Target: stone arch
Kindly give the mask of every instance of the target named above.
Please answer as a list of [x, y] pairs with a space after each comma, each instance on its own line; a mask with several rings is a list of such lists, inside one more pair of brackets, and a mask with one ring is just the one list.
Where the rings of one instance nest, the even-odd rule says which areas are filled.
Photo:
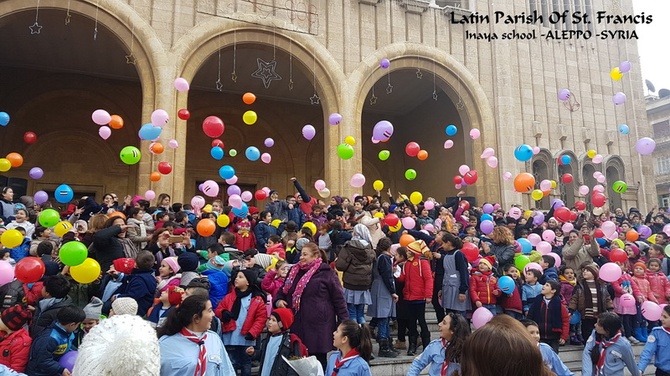
[[622, 198], [620, 193], [613, 191], [613, 182], [620, 180], [625, 182], [625, 165], [619, 156], [609, 156], [602, 162], [605, 167], [605, 172], [607, 183], [607, 191], [609, 199], [608, 202], [611, 210], [622, 207]]
[[[575, 202], [575, 194], [576, 188], [580, 179], [579, 163], [576, 154], [569, 150], [562, 150], [554, 154], [554, 162], [556, 165], [556, 178], [559, 188], [561, 198], [567, 206], [573, 206]], [[558, 164], [558, 158], [564, 155], [568, 155], [571, 159], [570, 165], [562, 165]], [[562, 176], [567, 173], [570, 174], [574, 177], [572, 183], [564, 183]]]
[[[532, 173], [535, 177], [537, 184], [546, 179], [552, 179], [554, 176], [553, 166], [554, 167], [553, 159], [548, 149], [541, 149], [539, 153], [533, 157], [530, 163]], [[534, 205], [541, 209], [549, 209], [550, 200], [548, 196], [545, 196]]]

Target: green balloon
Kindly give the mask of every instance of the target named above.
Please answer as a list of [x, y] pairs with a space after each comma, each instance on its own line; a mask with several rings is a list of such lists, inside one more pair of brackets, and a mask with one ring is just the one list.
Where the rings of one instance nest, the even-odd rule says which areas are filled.
[[125, 164], [129, 165], [133, 165], [139, 162], [141, 158], [141, 153], [139, 149], [133, 146], [126, 146], [121, 150], [120, 154], [120, 158]]
[[381, 150], [378, 155], [378, 156], [381, 161], [383, 161], [387, 160], [390, 156], [390, 151], [388, 150]]
[[518, 270], [523, 271], [524, 267], [531, 262], [527, 255], [520, 255], [515, 257], [514, 262]]
[[612, 189], [616, 192], [622, 194], [620, 193], [625, 193], [627, 190], [627, 185], [625, 182], [618, 180], [620, 181], [615, 181], [612, 186]]
[[415, 179], [417, 175], [416, 171], [413, 169], [407, 169], [405, 172], [405, 178], [410, 181]]
[[341, 144], [337, 146], [337, 153], [339, 157], [345, 160], [351, 159], [354, 155], [354, 150], [352, 146], [348, 144], [344, 143]]
[[85, 261], [88, 256], [88, 251], [86, 246], [82, 243], [78, 241], [69, 241], [62, 246], [59, 252], [59, 257], [62, 262], [66, 265], [71, 266], [76, 266], [81, 264]]
[[228, 156], [234, 157], [238, 154], [237, 153], [236, 149], [230, 149], [228, 154], [230, 155]]
[[60, 220], [60, 215], [57, 210], [51, 209], [46, 209], [39, 214], [38, 221], [42, 226], [49, 228], [55, 226]]

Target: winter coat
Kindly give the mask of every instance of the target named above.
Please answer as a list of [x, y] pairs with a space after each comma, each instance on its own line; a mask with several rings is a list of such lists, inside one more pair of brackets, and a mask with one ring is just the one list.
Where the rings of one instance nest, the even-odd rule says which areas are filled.
[[221, 301], [228, 293], [228, 283], [229, 279], [227, 275], [222, 271], [213, 269], [202, 271], [201, 275], [206, 276], [210, 282], [209, 295], [211, 303], [213, 307], [217, 307]]
[[571, 301], [574, 290], [577, 287], [576, 280], [574, 285], [572, 284], [562, 276], [560, 276], [559, 279], [561, 287], [561, 295], [566, 303], [567, 305]]
[[514, 260], [515, 251], [513, 245], [505, 244], [492, 244], [490, 247], [490, 251], [487, 255], [492, 255], [496, 257], [497, 267], [498, 273], [502, 273], [506, 265], [513, 264]]
[[360, 291], [363, 290], [369, 290], [372, 284], [372, 269], [376, 256], [374, 251], [369, 243], [357, 239], [353, 239], [345, 244], [341, 250], [335, 263], [337, 270], [343, 272], [343, 286], [347, 289]]
[[375, 248], [378, 242], [384, 235], [382, 229], [382, 225], [380, 222], [380, 218], [373, 217], [366, 211], [362, 217], [357, 221], [360, 223], [365, 225], [369, 229], [372, 245], [372, 247]]
[[17, 262], [26, 257], [30, 255], [29, 250], [30, 252], [30, 248], [31, 242], [30, 238], [24, 238], [24, 240], [22, 244], [17, 247], [9, 249], [10, 253], [10, 257], [16, 261], [14, 262]]
[[72, 304], [72, 299], [67, 295], [64, 299], [54, 299], [49, 305], [46, 299], [44, 299], [38, 303], [33, 318], [32, 324], [30, 328], [30, 336], [34, 339], [43, 331], [56, 322], [56, 317], [61, 308]]
[[21, 328], [21, 329], [10, 334], [0, 341], [0, 364], [4, 365], [18, 372], [25, 372], [26, 367], [29, 359], [30, 348], [32, 343], [32, 339], [25, 328]]
[[542, 339], [555, 339], [560, 338], [567, 341], [569, 334], [570, 319], [569, 314], [566, 308], [561, 302], [560, 296], [556, 295], [549, 301], [548, 305], [543, 296], [539, 296], [535, 298], [528, 312], [528, 318], [536, 322], [538, 326], [540, 333]]
[[132, 297], [138, 304], [137, 316], [144, 317], [149, 309], [153, 304], [154, 294], [157, 284], [152, 270], [144, 270], [134, 269], [132, 273], [128, 276], [124, 277], [124, 283], [119, 290], [119, 293], [116, 298], [127, 297]]
[[656, 273], [651, 272], [647, 271], [647, 277], [652, 291], [659, 304], [668, 304], [668, 298], [670, 295], [670, 282], [667, 278], [666, 275], [660, 272]]
[[74, 335], [68, 332], [62, 327], [58, 323], [54, 323], [52, 327], [47, 329], [42, 332], [35, 338], [31, 347], [28, 365], [26, 369], [26, 373], [31, 376], [52, 376], [61, 375], [64, 369], [58, 362], [58, 361], [70, 348]]
[[[582, 282], [576, 285], [572, 296], [568, 306], [569, 310], [574, 311], [579, 311], [582, 318], [586, 318], [586, 305], [584, 289], [588, 288], [583, 280]], [[599, 291], [596, 293], [599, 295], [598, 304], [597, 311], [596, 316], [599, 314], [607, 311], [613, 309], [613, 302], [607, 289], [607, 285], [602, 282], [599, 286]], [[595, 319], [596, 317], [591, 317]]]
[[635, 306], [631, 307], [622, 307], [619, 301], [621, 296], [627, 293], [637, 297], [641, 295], [637, 285], [632, 283], [632, 278], [628, 273], [623, 273], [621, 277], [616, 281], [611, 283], [612, 288], [614, 291], [615, 296], [614, 303], [614, 309], [615, 313], [619, 314], [623, 314], [632, 315], [636, 314], [636, 310]]
[[470, 276], [470, 288], [469, 286], [470, 296], [474, 306], [475, 302], [480, 302], [485, 305], [493, 305], [497, 303], [497, 297], [502, 295], [502, 292], [497, 285], [497, 278], [490, 272], [484, 273], [477, 271]]
[[135, 243], [137, 248], [141, 250], [146, 248], [147, 244], [147, 240], [146, 240], [148, 232], [145, 223], [141, 221], [134, 218], [131, 218], [127, 221], [130, 226], [127, 231], [127, 235], [129, 239]]
[[262, 221], [255, 226], [253, 230], [256, 240], [256, 249], [261, 253], [267, 253], [266, 246], [267, 241], [269, 237], [276, 234], [276, 228], [266, 222]]
[[[265, 302], [261, 296], [252, 296], [247, 315], [241, 330], [241, 335], [251, 334], [255, 339], [259, 336], [265, 326], [267, 318], [267, 311]], [[236, 294], [233, 290], [222, 299], [215, 311], [217, 317], [222, 318], [222, 311], [231, 311], [236, 298]], [[236, 321], [233, 319], [227, 322], [221, 320], [223, 333], [236, 331]]]
[[558, 282], [559, 282], [559, 280], [558, 271], [556, 267], [549, 267], [543, 271], [542, 277], [541, 278], [539, 283], [544, 284], [548, 281], [552, 280]]
[[124, 249], [117, 235], [121, 233], [121, 226], [116, 225], [98, 231], [94, 235], [93, 245], [94, 245], [96, 252], [96, 259], [99, 263], [103, 272], [107, 271], [116, 259], [125, 257]]
[[285, 278], [276, 278], [277, 274], [276, 270], [272, 268], [265, 276], [261, 284], [261, 288], [269, 294], [275, 296], [279, 289], [282, 288], [285, 280]]
[[[349, 318], [342, 288], [336, 273], [328, 264], [322, 263], [306, 285], [301, 296], [300, 308], [295, 315], [294, 322], [290, 330], [300, 338], [311, 353], [327, 353], [331, 351], [333, 346], [333, 333], [337, 328], [338, 323]], [[287, 303], [288, 308], [292, 308], [292, 297], [299, 280], [307, 271], [300, 270], [297, 274], [293, 284], [289, 288], [287, 294], [280, 289], [273, 301], [283, 300]]]
[[271, 255], [275, 255], [279, 258], [283, 260], [286, 259], [286, 252], [282, 244], [278, 243], [270, 247], [266, 247], [266, 250], [267, 254]]
[[[282, 337], [279, 349], [274, 359], [270, 376], [298, 376], [298, 373], [281, 358], [283, 356], [288, 359], [295, 357], [304, 357], [304, 346], [297, 336], [293, 335], [287, 331], [280, 334]], [[261, 363], [257, 374], [261, 376], [264, 365], [263, 362], [264, 361], [270, 336], [267, 336], [261, 343], [258, 359], [259, 359]]]
[[265, 206], [265, 210], [270, 212], [273, 220], [278, 219], [285, 223], [288, 219], [289, 203], [284, 200], [277, 200], [279, 201], [268, 202]]
[[242, 252], [248, 249], [256, 247], [256, 238], [254, 232], [250, 230], [246, 236], [238, 232], [235, 233], [235, 241], [234, 245], [236, 249]]
[[521, 281], [519, 279], [515, 280], [515, 287], [512, 294], [503, 294], [500, 298], [499, 302], [501, 306], [505, 312], [509, 311], [521, 314], [523, 311], [523, 305], [521, 295], [522, 288]]
[[403, 299], [406, 301], [417, 301], [429, 299], [432, 299], [433, 291], [433, 277], [430, 269], [430, 265], [428, 261], [419, 257], [415, 257], [412, 261], [406, 261], [402, 268], [398, 281], [405, 284], [403, 291]]
[[643, 297], [645, 301], [648, 300], [653, 302], [658, 304], [658, 302], [651, 288], [649, 280], [644, 276], [642, 277], [632, 276], [631, 280], [633, 285], [636, 285], [640, 295], [635, 295], [636, 299]]
[[563, 261], [566, 266], [573, 269], [579, 278], [581, 275], [581, 271], [580, 266], [585, 262], [593, 262], [594, 257], [600, 256], [600, 248], [594, 236], [591, 239], [590, 245], [584, 245], [584, 241], [581, 237], [572, 244], [565, 244], [562, 250]]
[[654, 359], [654, 364], [656, 368], [665, 371], [666, 373], [670, 371], [670, 351], [667, 351], [670, 345], [670, 335], [660, 326], [652, 329], [647, 342], [640, 356], [638, 367], [643, 372], [651, 362], [652, 356]]

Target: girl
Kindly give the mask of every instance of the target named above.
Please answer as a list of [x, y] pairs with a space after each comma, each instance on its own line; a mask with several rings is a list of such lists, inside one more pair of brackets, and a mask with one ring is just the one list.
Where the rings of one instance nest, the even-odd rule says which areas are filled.
[[508, 264], [504, 270], [504, 274], [512, 278], [515, 284], [515, 287], [511, 294], [503, 294], [501, 297], [501, 302], [500, 304], [503, 309], [503, 313], [504, 313], [518, 320], [523, 319], [523, 305], [521, 296], [522, 286], [522, 282], [519, 276], [519, 270], [514, 265]]
[[16, 210], [16, 206], [13, 202], [14, 194], [12, 187], [4, 187], [0, 193], [0, 206], [1, 210], [0, 217], [5, 223], [10, 222], [14, 217]]
[[41, 226], [37, 226], [32, 236], [32, 240], [30, 246], [30, 255], [37, 256], [37, 248], [39, 244], [45, 241], [51, 242], [53, 249], [57, 249], [57, 244], [51, 239], [52, 229]]
[[670, 375], [670, 354], [667, 350], [670, 345], [670, 306], [664, 306], [660, 321], [662, 326], [653, 328], [651, 332], [640, 356], [638, 367], [642, 375], [654, 356], [655, 359], [656, 375], [664, 376], [665, 375]]
[[391, 245], [391, 240], [385, 237], [379, 240], [375, 251], [377, 255], [377, 259], [372, 271], [373, 275], [373, 279], [371, 291], [372, 303], [368, 308], [368, 316], [376, 319], [378, 331], [378, 341], [380, 345], [378, 356], [394, 358], [399, 354], [393, 350], [390, 334], [389, 322], [391, 317], [396, 317], [396, 312], [395, 305], [398, 300], [398, 296], [393, 275], [393, 257], [390, 252]]
[[372, 375], [368, 364], [372, 350], [372, 346], [369, 329], [365, 324], [361, 325], [352, 320], [346, 320], [341, 323], [333, 334], [334, 338], [333, 344], [339, 351], [332, 354], [329, 358], [325, 375], [350, 376], [363, 376]]
[[343, 273], [342, 277], [344, 289], [344, 294], [350, 318], [361, 324], [365, 323], [364, 308], [372, 303], [370, 289], [373, 277], [372, 272], [373, 266], [375, 259], [375, 253], [372, 247], [372, 242], [368, 228], [362, 224], [357, 224], [354, 228], [352, 240], [346, 243], [340, 251], [335, 263], [337, 270]]
[[35, 230], [35, 225], [28, 221], [29, 215], [28, 211], [22, 208], [16, 210], [15, 219], [6, 225], [6, 229], [14, 229], [20, 226], [20, 227], [24, 228], [26, 237], [31, 238]]
[[467, 260], [464, 255], [460, 250], [464, 246], [459, 238], [450, 233], [444, 232], [442, 239], [442, 247], [446, 252], [440, 261], [443, 263], [444, 271], [444, 278], [440, 281], [441, 287], [442, 307], [448, 311], [458, 313], [464, 315], [469, 303], [467, 298], [469, 286], [468, 267]]
[[220, 338], [216, 333], [208, 330], [214, 317], [210, 300], [205, 296], [194, 295], [186, 298], [181, 305], [171, 311], [164, 326], [158, 330], [160, 352], [161, 376], [173, 376], [194, 375], [201, 376], [208, 375], [223, 376], [236, 374], [231, 362]]
[[[599, 314], [603, 313], [612, 308], [612, 302], [605, 283], [601, 283], [598, 277], [599, 268], [594, 264], [585, 264], [581, 270], [581, 277], [579, 278], [568, 306], [570, 312], [578, 311], [581, 317], [581, 333], [588, 335], [592, 332]], [[583, 343], [583, 339], [578, 334], [577, 339]]]
[[402, 268], [407, 260], [407, 249], [404, 247], [397, 247], [395, 251], [393, 269], [393, 274], [395, 281], [396, 291], [400, 292], [398, 295], [398, 300], [396, 303], [396, 320], [398, 328], [398, 338], [393, 347], [399, 350], [406, 350], [407, 348], [405, 337], [409, 327], [409, 307], [407, 303], [403, 298], [403, 294], [405, 283], [399, 280]]
[[318, 234], [317, 243], [320, 249], [327, 253], [329, 252], [332, 246], [332, 240], [330, 236], [331, 226], [327, 223], [322, 223], [318, 229]]
[[256, 279], [255, 273], [249, 269], [238, 270], [234, 283], [234, 293], [229, 293], [219, 304], [216, 310], [216, 314], [222, 321], [222, 338], [235, 369], [241, 369], [241, 376], [251, 376], [251, 361], [246, 352], [247, 348], [253, 344], [262, 331], [268, 316], [265, 304], [265, 296], [256, 285], [249, 282]]
[[180, 270], [180, 267], [177, 260], [177, 257], [167, 257], [161, 261], [159, 269], [159, 275], [155, 278], [158, 284], [156, 290], [156, 297], [159, 298], [163, 292], [167, 290], [170, 286], [179, 286], [181, 282], [181, 274], [178, 274]]
[[[648, 300], [658, 304], [658, 300], [655, 298], [646, 274], [647, 270], [646, 264], [642, 262], [638, 262], [633, 265], [633, 272], [632, 283], [637, 286], [637, 289], [641, 295], [636, 296], [637, 303], [636, 307], [637, 311], [634, 332], [635, 338], [641, 342], [646, 342], [648, 334], [648, 324], [646, 319], [642, 316], [641, 309], [641, 304]], [[653, 327], [653, 323], [649, 322], [649, 326]]]
[[451, 376], [461, 369], [459, 363], [465, 340], [470, 336], [470, 325], [462, 315], [449, 312], [439, 324], [440, 334], [440, 338], [431, 342], [421, 355], [414, 359], [407, 374], [409, 376], [418, 376], [425, 367], [430, 365], [429, 374]]
[[610, 283], [615, 293], [614, 306], [614, 312], [620, 315], [623, 322], [624, 335], [633, 345], [641, 343], [634, 337], [634, 324], [637, 312], [635, 306], [631, 307], [623, 306], [621, 303], [621, 295], [628, 294], [638, 298], [641, 294], [637, 287], [637, 285], [632, 283], [632, 279], [627, 269], [627, 263], [617, 262], [615, 263], [621, 267], [622, 275], [617, 281]]
[[280, 288], [282, 288], [287, 274], [291, 266], [283, 260], [279, 260], [275, 265], [274, 269], [270, 270], [265, 276], [261, 284], [261, 288], [270, 295], [274, 297]]
[[[562, 299], [565, 305], [568, 305], [571, 300], [577, 282], [574, 270], [566, 265], [561, 265], [559, 280], [561, 287], [561, 293]], [[581, 320], [576, 324], [570, 324], [570, 343], [573, 345], [581, 345], [583, 342], [576, 336], [581, 335]]]
[[666, 275], [661, 272], [661, 267], [662, 263], [660, 259], [656, 258], [651, 258], [647, 263], [647, 278], [654, 296], [658, 302], [658, 304], [668, 304], [668, 298], [670, 295], [670, 283], [668, 280]]
[[474, 305], [478, 308], [483, 306], [489, 310], [494, 315], [496, 315], [497, 309], [497, 297], [502, 295], [502, 292], [497, 285], [497, 278], [492, 273], [492, 264], [496, 261], [492, 261], [490, 257], [480, 258], [478, 269], [473, 269], [473, 273], [470, 279], [470, 296]]
[[621, 319], [616, 313], [610, 312], [600, 313], [594, 330], [590, 336], [583, 351], [582, 370], [582, 376], [602, 375], [613, 376], [624, 376], [623, 370], [626, 366], [632, 375], [641, 375], [635, 362], [634, 354], [630, 343], [623, 336], [621, 329]]

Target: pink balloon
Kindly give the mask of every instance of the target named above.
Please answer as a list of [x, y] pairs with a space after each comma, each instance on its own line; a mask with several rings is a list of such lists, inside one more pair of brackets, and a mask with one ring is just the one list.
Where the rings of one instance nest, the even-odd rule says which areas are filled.
[[144, 198], [149, 201], [155, 199], [156, 195], [154, 191], [152, 190], [147, 190], [144, 195]]
[[308, 140], [312, 140], [316, 134], [316, 130], [314, 127], [314, 126], [307, 124], [309, 125], [305, 125], [302, 129], [302, 134], [304, 138]]
[[601, 174], [596, 180], [600, 183], [603, 184], [606, 182], [606, 178], [605, 176]]
[[454, 185], [455, 189], [459, 190], [463, 187], [462, 184], [456, 184]]
[[271, 161], [271, 155], [268, 153], [264, 153], [261, 155], [261, 159], [263, 163], [269, 164]]
[[623, 294], [619, 299], [619, 304], [624, 308], [633, 308], [635, 307], [636, 301], [632, 294]]
[[602, 223], [601, 228], [602, 231], [604, 235], [610, 235], [616, 231], [616, 225], [614, 222], [610, 221], [606, 221]]
[[176, 149], [178, 147], [178, 143], [177, 140], [173, 139], [172, 139], [168, 142], [168, 146], [171, 148]]
[[358, 188], [362, 187], [365, 183], [366, 180], [364, 175], [359, 173], [355, 173], [352, 177], [350, 181], [351, 186], [354, 187]]
[[92, 118], [93, 122], [99, 125], [106, 125], [111, 122], [112, 119], [110, 114], [106, 111], [102, 109], [96, 109], [92, 114]]
[[453, 147], [454, 146], [454, 142], [451, 140], [446, 140], [444, 144], [444, 148], [447, 149], [449, 149]]
[[[239, 178], [235, 175], [232, 175], [234, 176], [230, 178], [225, 180], [226, 183], [230, 185], [233, 185], [237, 183], [238, 179]], [[267, 193], [265, 193], [269, 195], [269, 188]]]
[[552, 252], [547, 254], [551, 256], [554, 258], [555, 262], [555, 267], [558, 268], [560, 267], [562, 262], [560, 256], [557, 254]]
[[473, 312], [472, 319], [472, 323], [475, 329], [479, 329], [487, 323], [493, 318], [493, 314], [485, 307], [479, 307]]
[[562, 225], [562, 230], [564, 233], [568, 233], [574, 229], [574, 225], [572, 224], [573, 223], [567, 222]]
[[249, 202], [253, 198], [253, 194], [249, 191], [244, 191], [240, 196], [243, 202]]
[[532, 262], [526, 265], [523, 270], [524, 274], [529, 270], [534, 269], [539, 271], [542, 272], [542, 268], [538, 263]]
[[584, 185], [583, 185], [579, 187], [578, 192], [582, 195], [586, 195], [588, 194], [590, 190], [588, 186]]
[[520, 218], [522, 213], [520, 208], [515, 207], [513, 207], [509, 209], [508, 215], [511, 217], [517, 220]]
[[531, 245], [535, 247], [536, 246], [542, 241], [542, 239], [539, 234], [534, 233], [532, 233], [528, 235], [527, 239], [531, 244]]
[[13, 281], [15, 276], [14, 269], [14, 268], [9, 262], [2, 260], [0, 260], [0, 285], [3, 285]]
[[641, 304], [641, 313], [647, 320], [652, 321], [657, 321], [661, 318], [663, 310], [661, 309], [659, 305], [651, 301], [646, 301]]
[[429, 200], [424, 203], [424, 208], [428, 210], [432, 210], [434, 207], [434, 202]]
[[434, 227], [437, 229], [441, 229], [442, 221], [442, 220], [438, 218], [439, 219], [436, 219], [434, 223]]
[[238, 195], [231, 195], [228, 200], [230, 206], [231, 206], [237, 209], [241, 209], [242, 207], [242, 202], [243, 204], [241, 197]]
[[551, 189], [552, 185], [551, 181], [547, 179], [541, 181], [539, 186], [541, 191], [546, 191]]
[[470, 137], [474, 140], [478, 139], [480, 137], [481, 133], [478, 128], [475, 128], [470, 131]]
[[268, 187], [263, 187], [262, 189], [266, 194], [268, 196], [270, 195], [271, 189]]
[[[621, 277], [622, 273], [621, 268], [615, 263], [610, 262], [605, 264], [601, 267], [599, 273], [599, 278], [607, 282], [612, 282], [616, 281]], [[634, 298], [633, 303], [634, 305]]]
[[491, 156], [487, 158], [487, 165], [492, 168], [496, 168], [498, 165], [498, 161], [497, 157], [493, 156]]
[[193, 197], [191, 201], [191, 204], [194, 209], [196, 208], [201, 209], [205, 206], [205, 199], [201, 196], [197, 195]]
[[180, 77], [174, 80], [174, 86], [176, 90], [181, 92], [188, 91], [190, 86], [186, 79]]
[[542, 241], [537, 244], [536, 248], [542, 255], [546, 255], [552, 252], [552, 247], [550, 243], [546, 241]]
[[315, 189], [318, 191], [323, 190], [327, 186], [324, 180], [318, 179], [314, 184]]
[[596, 192], [604, 193], [605, 189], [602, 185], [598, 184], [593, 187], [593, 191]]
[[435, 228], [433, 224], [428, 223], [423, 226], [423, 229], [429, 232], [433, 233], [435, 232]]
[[169, 117], [168, 112], [162, 109], [156, 109], [151, 115], [151, 122], [154, 126], [159, 127], [165, 126], [168, 122], [169, 121]]
[[468, 171], [469, 173], [470, 169], [469, 166], [465, 165], [461, 165], [459, 168], [459, 174], [461, 175], [465, 175]]
[[202, 191], [206, 196], [211, 197], [217, 197], [219, 193], [219, 186], [215, 181], [211, 180], [208, 180], [203, 183], [202, 187]]
[[602, 155], [598, 154], [593, 157], [592, 162], [598, 164], [602, 162], [604, 158]]
[[489, 148], [484, 149], [483, 153], [481, 154], [480, 158], [485, 159], [486, 159], [494, 155], [495, 152], [494, 149], [489, 147]]
[[541, 149], [537, 146], [536, 146], [532, 148], [533, 155], [535, 155], [539, 154], [539, 153]]
[[507, 172], [509, 171], [505, 172], [504, 171], [503, 178], [505, 180], [509, 180], [513, 177], [512, 176], [511, 172]]
[[107, 140], [111, 135], [111, 131], [110, 127], [106, 126], [101, 126], [99, 129], [99, 135], [102, 139]]
[[543, 241], [544, 240], [548, 242], [551, 242], [555, 240], [555, 235], [554, 231], [550, 230], [545, 230], [542, 234]]
[[406, 229], [414, 229], [416, 225], [415, 220], [410, 217], [403, 217], [401, 221], [402, 222], [402, 226]]

